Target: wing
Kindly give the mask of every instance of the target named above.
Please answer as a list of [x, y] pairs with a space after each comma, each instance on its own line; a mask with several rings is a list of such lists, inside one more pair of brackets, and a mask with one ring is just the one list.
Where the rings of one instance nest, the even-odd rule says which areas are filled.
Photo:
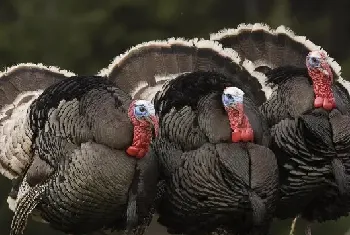
[[[247, 195], [248, 209], [252, 211], [253, 218], [252, 219], [254, 225], [261, 225], [273, 217], [273, 213], [275, 209], [277, 201], [278, 181], [278, 171], [277, 162], [274, 153], [266, 147], [250, 143], [244, 144], [229, 144], [224, 143], [216, 145], [216, 149], [218, 153], [220, 163], [222, 167], [222, 172], [225, 172], [227, 183], [237, 187], [236, 191], [246, 191]], [[239, 185], [240, 180], [242, 185]]]
[[272, 94], [269, 100], [262, 105], [260, 107], [261, 112], [266, 119], [270, 127], [278, 123], [282, 120], [288, 118], [295, 118], [301, 115], [308, 110], [312, 109], [313, 105], [314, 94], [313, 89], [308, 79], [302, 76], [297, 76], [287, 80], [276, 89]]
[[[167, 141], [163, 139], [155, 142], [155, 148], [160, 160], [160, 166], [167, 183], [167, 190], [160, 208], [160, 222], [168, 227], [171, 232], [210, 231], [220, 225], [229, 223], [235, 221], [240, 221], [241, 215], [253, 210], [254, 218], [244, 221], [250, 223], [254, 220], [255, 225], [269, 220], [275, 207], [277, 192], [278, 175], [276, 159], [271, 151], [264, 147], [252, 144], [246, 147], [236, 144], [205, 144], [195, 150], [183, 152]], [[227, 221], [228, 215], [231, 221]]]
[[337, 109], [341, 111], [342, 113], [346, 115], [350, 115], [350, 94], [349, 94], [345, 83], [342, 83], [338, 81], [332, 86], [333, 91], [337, 106]]
[[344, 115], [337, 110], [333, 110], [329, 116], [329, 120], [332, 130], [332, 140], [335, 149], [337, 153], [337, 157], [332, 160], [333, 172], [340, 191], [343, 194], [347, 194], [350, 188], [349, 179], [350, 162], [349, 158], [350, 146], [350, 135], [349, 131], [350, 125], [350, 119], [349, 115]]
[[165, 138], [172, 142], [173, 144], [181, 146], [182, 149], [187, 150], [196, 149], [207, 141], [207, 137], [199, 125], [196, 113], [188, 106], [184, 106], [178, 111], [174, 108], [168, 113], [161, 117], [160, 122], [160, 130], [159, 135], [161, 138]]
[[177, 39], [172, 38], [165, 41], [152, 41], [135, 46], [125, 53], [115, 58], [109, 67], [100, 71], [99, 75], [107, 77], [122, 89], [131, 94], [133, 98], [139, 98], [151, 100], [155, 95], [167, 81], [172, 79], [183, 73], [199, 71], [215, 71], [227, 76], [234, 74], [240, 64], [246, 70], [254, 74], [257, 83], [269, 92], [269, 88], [264, 88], [264, 77], [259, 73], [253, 71], [254, 69], [249, 61], [241, 61], [236, 52], [229, 49], [223, 49], [219, 43], [207, 40], [201, 40], [195, 39], [191, 40]]
[[[61, 152], [56, 152], [51, 154], [58, 154], [62, 156], [59, 166], [47, 177], [38, 181], [45, 172], [48, 165], [45, 161], [41, 161], [42, 164], [32, 164], [29, 169], [24, 182], [22, 188], [27, 190], [20, 190], [16, 212], [17, 216], [14, 217], [13, 228], [15, 232], [23, 229], [25, 219], [30, 213], [29, 209], [38, 204], [37, 210], [40, 212], [40, 216], [54, 228], [67, 233], [85, 233], [104, 228], [113, 228], [124, 230], [127, 223], [135, 218], [129, 218], [138, 214], [126, 213], [131, 211], [139, 192], [133, 193], [133, 186], [136, 185], [136, 191], [138, 191], [138, 184], [141, 176], [135, 170], [136, 160], [127, 156], [125, 152], [116, 150], [103, 145], [90, 142], [81, 144], [79, 147], [73, 145], [69, 146], [62, 146]], [[35, 194], [38, 188], [45, 188], [44, 192], [41, 191], [41, 195]], [[139, 172], [143, 172], [149, 166], [145, 165]], [[26, 214], [21, 215], [18, 211], [25, 210]], [[29, 203], [25, 203], [34, 196], [37, 196]], [[25, 183], [31, 187], [25, 187]]]
[[31, 150], [31, 135], [26, 118], [28, 109], [33, 100], [37, 98], [41, 94], [44, 89], [57, 82], [74, 75], [73, 73], [53, 67], [47, 67], [40, 64], [19, 64], [19, 65], [8, 68], [0, 76], [0, 144], [2, 147], [0, 150], [0, 173], [9, 178], [15, 178], [21, 175], [31, 160], [32, 159]]
[[[155, 148], [160, 161], [160, 165], [166, 180], [167, 189], [159, 209], [160, 218], [159, 220], [161, 224], [167, 226], [168, 231], [174, 231], [184, 233], [215, 228], [217, 223], [227, 213], [244, 212], [244, 205], [240, 205], [240, 201], [247, 193], [243, 191], [238, 191], [233, 188], [228, 187], [217, 162], [217, 152], [214, 145], [210, 144], [205, 144], [196, 150], [183, 152], [164, 139], [156, 141]], [[236, 179], [238, 185], [240, 179]]]
[[[329, 123], [326, 119], [309, 114], [297, 119], [286, 119], [273, 126], [271, 129], [272, 142], [271, 147], [277, 158], [280, 172], [281, 198], [277, 208], [276, 215], [279, 219], [284, 219], [292, 217], [304, 211], [306, 206], [312, 201], [314, 197], [321, 193], [325, 188], [327, 184], [325, 178], [331, 174], [330, 158], [334, 157], [334, 152], [330, 146]], [[320, 128], [322, 126], [325, 128]]]
[[[39, 98], [32, 103], [30, 115], [32, 129], [35, 129], [38, 139], [40, 151], [51, 153], [53, 148], [52, 142], [57, 135], [77, 145], [93, 139], [96, 143], [103, 144], [112, 148], [122, 150], [131, 144], [133, 135], [133, 128], [127, 113], [132, 98], [126, 93], [116, 87], [109, 81], [100, 77], [90, 76], [82, 76], [66, 79], [56, 84], [45, 90]], [[52, 159], [49, 154], [47, 160], [54, 165], [58, 163], [57, 159]]]

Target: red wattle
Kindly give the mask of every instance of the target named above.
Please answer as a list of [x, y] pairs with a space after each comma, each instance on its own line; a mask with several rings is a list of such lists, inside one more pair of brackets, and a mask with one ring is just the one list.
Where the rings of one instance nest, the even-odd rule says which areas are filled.
[[326, 110], [331, 110], [336, 106], [335, 103], [334, 99], [331, 99], [325, 98], [323, 104], [323, 108]]
[[242, 130], [242, 134], [241, 135], [242, 141], [247, 142], [253, 141], [254, 137], [253, 135], [253, 131], [252, 128], [246, 128]]
[[135, 157], [139, 159], [144, 157], [147, 154], [148, 150], [146, 149], [138, 148], [134, 146], [130, 146], [126, 151], [127, 154], [131, 156]]
[[232, 142], [236, 143], [241, 141], [242, 137], [241, 139], [241, 133], [237, 130], [236, 129], [233, 133], [232, 131], [231, 140], [232, 138]]
[[[316, 97], [314, 101], [314, 107], [317, 108], [323, 108], [326, 110], [331, 110], [336, 107], [336, 104], [334, 99], [334, 95], [332, 90], [333, 76], [332, 70], [327, 62], [322, 62], [321, 65], [322, 69], [317, 69], [308, 67], [308, 73], [313, 82], [313, 85], [314, 93]], [[325, 59], [326, 55], [322, 54], [323, 59]]]
[[230, 123], [230, 126], [232, 130], [231, 138], [232, 142], [236, 143], [239, 142], [243, 142], [254, 141], [254, 133], [249, 122], [248, 117], [244, 114], [243, 109], [243, 105], [240, 105], [235, 108], [229, 107], [231, 108], [226, 108], [228, 115]]
[[128, 155], [136, 157], [139, 151], [139, 149], [133, 146], [131, 146], [127, 148], [126, 152]]
[[314, 106], [315, 108], [319, 108], [323, 106], [324, 99], [321, 97], [316, 97], [314, 101]]
[[[148, 121], [144, 120], [138, 120], [134, 115], [133, 108], [134, 110], [134, 102], [132, 102], [129, 108], [128, 115], [131, 121], [134, 126], [134, 133], [132, 145], [126, 149], [126, 153], [130, 156], [138, 158], [143, 158], [147, 153], [151, 142], [152, 136], [151, 124]], [[158, 123], [156, 118], [151, 119], [155, 121], [155, 127], [158, 131]], [[157, 130], [156, 133], [157, 135]]]

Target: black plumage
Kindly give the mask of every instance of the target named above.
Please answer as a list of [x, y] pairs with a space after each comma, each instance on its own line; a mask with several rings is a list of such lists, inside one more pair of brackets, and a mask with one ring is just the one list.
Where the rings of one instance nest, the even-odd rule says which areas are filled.
[[233, 48], [241, 55], [255, 64], [255, 70], [264, 72], [268, 79], [267, 83], [275, 89], [268, 101], [261, 106], [261, 110], [266, 118], [271, 129], [272, 139], [272, 148], [277, 157], [280, 170], [281, 199], [277, 208], [276, 217], [285, 218], [295, 217], [299, 214], [310, 222], [319, 221], [334, 220], [347, 215], [350, 209], [349, 185], [350, 163], [349, 147], [350, 133], [347, 128], [350, 124], [350, 99], [349, 94], [350, 84], [340, 76], [340, 66], [329, 57], [326, 62], [330, 65], [330, 71], [333, 75], [333, 82], [331, 86], [336, 105], [331, 111], [314, 107], [315, 94], [313, 86], [313, 80], [306, 66], [307, 57], [311, 51], [318, 51], [322, 49], [303, 37], [295, 35], [292, 31], [281, 26], [275, 30], [271, 29], [266, 25], [255, 24], [253, 25], [242, 25], [233, 30], [224, 30], [216, 34], [211, 35], [211, 39], [219, 41], [226, 47]]
[[[159, 208], [159, 222], [167, 227], [169, 233], [196, 234], [224, 233], [237, 234], [267, 234], [276, 203], [277, 181], [278, 174], [276, 161], [273, 154], [266, 146], [269, 142], [269, 134], [267, 126], [258, 109], [258, 105], [266, 99], [258, 94], [263, 94], [262, 87], [248, 81], [260, 82], [236, 63], [232, 63], [226, 66], [233, 66], [231, 76], [225, 76], [216, 72], [196, 72], [183, 74], [168, 82], [156, 96], [155, 101], [156, 112], [159, 114], [160, 130], [159, 136], [152, 145], [160, 161], [160, 170], [162, 178], [166, 183], [166, 189]], [[226, 87], [237, 87], [245, 92], [244, 101], [244, 109], [254, 130], [255, 138], [254, 143], [232, 143], [229, 121], [221, 99], [223, 91]]]
[[[143, 233], [149, 219], [155, 196], [158, 177], [156, 159], [150, 153], [140, 159], [128, 155], [126, 151], [133, 141], [135, 125], [129, 111], [137, 105], [130, 96], [105, 78], [96, 76], [73, 76], [67, 77], [62, 74], [61, 82], [52, 80], [50, 87], [41, 87], [43, 91], [30, 91], [37, 96], [14, 108], [13, 112], [3, 114], [8, 114], [1, 124], [2, 143], [6, 146], [2, 149], [0, 161], [15, 170], [7, 172], [5, 167], [1, 169], [7, 175], [12, 174], [20, 183], [14, 186], [11, 196], [16, 205], [12, 206], [15, 212], [11, 227], [11, 234], [21, 234], [30, 215], [37, 215], [53, 227], [67, 233], [83, 234], [101, 230], [127, 230], [139, 234]], [[21, 80], [20, 84], [24, 87], [42, 73], [44, 77], [52, 72], [48, 68], [28, 74], [23, 67], [22, 74], [18, 70], [13, 78], [11, 73], [7, 74], [10, 84], [12, 78]], [[15, 93], [12, 99], [8, 98], [9, 104], [16, 98]], [[24, 167], [18, 167], [18, 162], [23, 163]], [[26, 89], [19, 89], [19, 94]], [[146, 109], [154, 108], [145, 105]]]

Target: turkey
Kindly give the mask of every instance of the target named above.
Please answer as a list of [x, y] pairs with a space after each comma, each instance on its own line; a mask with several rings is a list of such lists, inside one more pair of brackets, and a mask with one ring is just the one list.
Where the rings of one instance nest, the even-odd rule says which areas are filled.
[[[350, 115], [350, 99], [349, 95], [350, 84], [340, 76], [340, 66], [321, 48], [305, 38], [294, 34], [291, 30], [281, 26], [274, 30], [263, 24], [254, 24], [252, 25], [241, 25], [236, 29], [223, 30], [218, 33], [211, 35], [211, 39], [222, 43], [224, 47], [232, 48], [245, 58], [251, 60], [255, 65], [255, 70], [265, 73], [268, 79], [268, 83], [274, 90], [270, 98], [261, 107], [261, 111], [267, 119], [272, 135], [271, 148], [275, 153], [278, 160], [280, 175], [281, 199], [277, 207], [276, 216], [283, 219], [296, 217], [298, 215], [310, 222], [322, 222], [328, 220], [335, 220], [343, 216], [347, 216], [350, 209], [350, 190], [349, 185], [350, 163]], [[311, 233], [309, 226], [307, 233]]]
[[28, 217], [32, 214], [47, 222], [54, 228], [67, 233], [82, 234], [111, 229], [133, 231], [144, 224], [143, 218], [147, 218], [155, 196], [158, 177], [156, 160], [148, 151], [151, 140], [158, 132], [158, 120], [155, 115], [153, 104], [145, 100], [132, 100], [131, 96], [103, 77], [91, 76], [80, 76], [46, 67], [32, 64], [16, 66], [5, 71], [0, 79], [1, 93], [1, 125], [0, 132], [1, 140], [0, 159], [1, 173], [16, 182], [12, 191], [9, 202], [15, 212], [11, 226], [11, 235], [20, 235], [25, 228]]
[[[218, 43], [205, 40], [191, 40], [172, 50], [178, 52], [178, 59], [169, 59], [170, 48], [159, 51], [164, 53], [163, 59], [158, 57], [154, 64], [152, 58], [148, 60], [147, 71], [161, 71], [160, 78], [168, 75], [161, 89], [154, 93], [157, 88], [147, 87], [148, 91], [143, 92], [154, 100], [156, 113], [159, 117], [159, 134], [151, 145], [158, 159], [160, 176], [167, 186], [158, 206], [159, 222], [167, 228], [169, 233], [184, 234], [208, 234], [212, 232], [243, 234], [267, 234], [274, 210], [277, 197], [278, 173], [277, 162], [272, 151], [267, 148], [270, 136], [267, 126], [257, 108], [265, 101], [271, 90], [263, 85], [261, 74], [250, 70], [251, 66], [250, 61], [241, 61], [234, 51], [222, 48]], [[154, 87], [158, 84], [153, 80]], [[159, 70], [160, 66], [166, 70]], [[153, 73], [149, 78], [153, 79]]]

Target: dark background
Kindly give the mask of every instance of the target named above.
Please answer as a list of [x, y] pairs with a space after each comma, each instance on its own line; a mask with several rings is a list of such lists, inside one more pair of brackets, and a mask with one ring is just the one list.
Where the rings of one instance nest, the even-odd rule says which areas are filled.
[[[204, 37], [223, 28], [235, 27], [240, 23], [247, 23], [264, 22], [276, 27], [283, 24], [291, 28], [299, 35], [304, 35], [316, 44], [321, 45], [334, 58], [342, 65], [343, 77], [349, 77], [350, 71], [350, 60], [348, 43], [350, 38], [350, 1], [345, 0], [324, 1], [320, 0], [190, 0], [0, 0], [0, 69], [22, 62], [43, 63], [47, 65], [55, 65], [79, 74], [94, 74], [102, 68], [107, 66], [112, 59], [132, 46], [145, 41], [175, 37]], [[6, 198], [10, 188], [10, 182], [0, 175], [0, 235], [8, 235], [12, 214], [7, 208]], [[345, 218], [340, 221], [314, 225], [313, 235], [345, 235], [350, 226], [350, 218]], [[30, 221], [24, 235], [44, 234], [49, 235], [57, 235], [62, 234], [51, 229], [46, 225]], [[288, 235], [290, 221], [277, 221], [272, 228], [274, 235]], [[157, 235], [164, 234], [163, 230], [156, 226], [152, 226], [148, 234]], [[297, 235], [302, 234], [305, 224], [301, 222], [297, 224]]]

